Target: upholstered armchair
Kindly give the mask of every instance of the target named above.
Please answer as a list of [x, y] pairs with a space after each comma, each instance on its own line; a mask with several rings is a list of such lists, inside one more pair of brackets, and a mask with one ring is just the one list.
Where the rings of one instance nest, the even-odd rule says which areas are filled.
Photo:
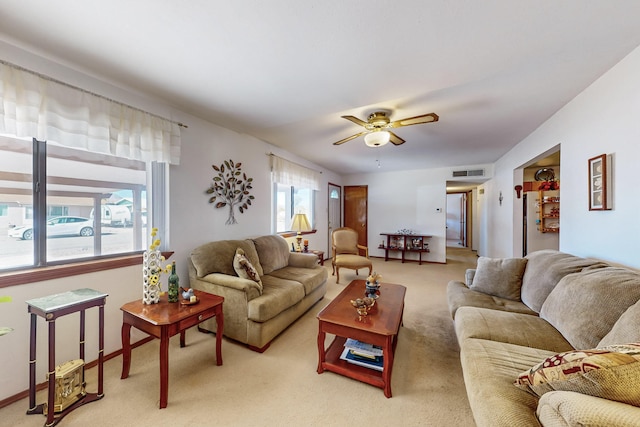
[[[372, 270], [372, 264], [368, 256], [368, 248], [358, 244], [358, 235], [356, 231], [347, 227], [336, 228], [332, 233], [332, 259], [333, 275], [337, 275], [336, 283], [339, 283], [339, 268], [346, 268], [355, 270], [357, 275], [359, 269], [368, 268], [370, 275]], [[364, 256], [361, 255], [361, 250], [364, 254]]]

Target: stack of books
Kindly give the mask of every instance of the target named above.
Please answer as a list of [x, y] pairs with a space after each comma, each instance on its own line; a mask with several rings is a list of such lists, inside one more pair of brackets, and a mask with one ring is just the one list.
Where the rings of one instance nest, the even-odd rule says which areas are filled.
[[341, 359], [353, 364], [361, 366], [379, 371], [383, 371], [383, 352], [381, 347], [348, 338], [343, 346], [345, 347], [340, 357]]

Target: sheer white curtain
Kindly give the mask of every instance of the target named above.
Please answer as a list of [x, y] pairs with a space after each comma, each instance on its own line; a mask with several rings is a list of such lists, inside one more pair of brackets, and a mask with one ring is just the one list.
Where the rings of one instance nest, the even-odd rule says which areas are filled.
[[292, 186], [298, 188], [307, 188], [313, 190], [320, 190], [320, 173], [274, 155], [271, 155], [271, 165], [273, 181], [280, 184]]
[[53, 141], [62, 145], [99, 153], [114, 155], [147, 162], [155, 161], [179, 165], [180, 153], [180, 129], [178, 124], [151, 114], [44, 77], [35, 73], [0, 62], [0, 133], [20, 137], [34, 137], [40, 140]]

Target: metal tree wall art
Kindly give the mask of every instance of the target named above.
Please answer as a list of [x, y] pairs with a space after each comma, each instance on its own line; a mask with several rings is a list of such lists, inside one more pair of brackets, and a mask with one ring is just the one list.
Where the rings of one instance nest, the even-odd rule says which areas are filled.
[[231, 159], [223, 162], [220, 166], [212, 165], [212, 168], [218, 173], [213, 178], [213, 182], [209, 189], [205, 193], [213, 195], [209, 200], [209, 203], [215, 203], [215, 208], [229, 207], [229, 216], [225, 224], [229, 225], [237, 223], [234, 213], [236, 205], [241, 214], [248, 209], [255, 197], [249, 193], [252, 188], [253, 178], [249, 178], [246, 174], [241, 171], [241, 162], [235, 163]]

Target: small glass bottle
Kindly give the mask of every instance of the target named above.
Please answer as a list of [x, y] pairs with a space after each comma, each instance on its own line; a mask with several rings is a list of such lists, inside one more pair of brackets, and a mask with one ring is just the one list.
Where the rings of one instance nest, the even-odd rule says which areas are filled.
[[168, 302], [179, 302], [179, 278], [176, 272], [176, 265], [174, 260], [172, 266], [171, 273], [168, 278]]

